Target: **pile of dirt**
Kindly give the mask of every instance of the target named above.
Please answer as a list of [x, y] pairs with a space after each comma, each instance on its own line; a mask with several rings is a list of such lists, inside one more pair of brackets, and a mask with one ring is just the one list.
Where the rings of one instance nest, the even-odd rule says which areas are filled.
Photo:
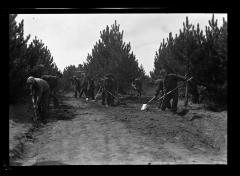
[[[128, 108], [124, 107], [116, 109], [113, 111], [108, 110], [116, 119], [124, 123], [129, 128], [139, 131], [142, 135], [146, 135], [150, 137], [159, 140], [160, 144], [163, 141], [157, 137], [162, 136], [166, 141], [173, 142], [181, 142], [184, 146], [190, 150], [200, 150], [207, 153], [212, 154], [219, 154], [226, 153], [227, 139], [227, 112], [215, 113], [210, 111], [200, 110], [190, 110], [185, 116], [181, 116], [174, 114], [169, 111], [162, 111], [156, 108], [149, 111], [139, 111], [141, 105], [134, 104], [130, 105], [128, 103]], [[198, 116], [199, 118], [193, 119]]]
[[[197, 136], [196, 140], [197, 139], [211, 150], [216, 154], [225, 153], [227, 150], [227, 112], [225, 111], [216, 113], [216, 112], [207, 111], [203, 110], [197, 110], [195, 111], [190, 111], [189, 115], [188, 113], [185, 118], [190, 119], [186, 125], [181, 127], [185, 131], [184, 134], [185, 137], [188, 136], [188, 138], [184, 140], [187, 146], [189, 146], [193, 144], [192, 140], [189, 140], [189, 136], [194, 135], [192, 136]], [[193, 117], [199, 117], [197, 118], [193, 119], [195, 118]]]

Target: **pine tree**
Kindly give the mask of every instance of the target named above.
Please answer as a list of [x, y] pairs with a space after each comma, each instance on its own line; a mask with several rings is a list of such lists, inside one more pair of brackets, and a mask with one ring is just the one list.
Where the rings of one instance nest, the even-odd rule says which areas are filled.
[[10, 67], [9, 74], [10, 96], [10, 103], [14, 103], [22, 97], [26, 97], [28, 90], [26, 86], [26, 81], [27, 77], [31, 75], [33, 76], [40, 77], [44, 74], [48, 74], [55, 75], [61, 74], [53, 60], [50, 50], [45, 45], [42, 41], [36, 38], [31, 42], [29, 47], [27, 43], [30, 38], [30, 34], [24, 39], [24, 23], [23, 19], [18, 25], [15, 20], [17, 15], [9, 15], [9, 69]]
[[[183, 25], [183, 30], [180, 29], [179, 34], [173, 38], [170, 32], [166, 43], [164, 39], [155, 55], [154, 62], [154, 69], [150, 73], [152, 78], [157, 79], [155, 78], [161, 76], [161, 71], [163, 68], [169, 71], [174, 73], [183, 74], [187, 76], [193, 76], [194, 80], [188, 86], [189, 90], [194, 98], [195, 103], [199, 97], [197, 89], [197, 85], [201, 85], [207, 88], [207, 96], [209, 100], [215, 103], [220, 104], [226, 104], [227, 91], [227, 22], [223, 18], [223, 25], [219, 28], [217, 24], [217, 20], [215, 20], [213, 15], [211, 20], [209, 20], [209, 26], [205, 26], [205, 36], [200, 28], [198, 23], [196, 30], [194, 25], [190, 24], [186, 16], [186, 21]], [[187, 88], [185, 96], [188, 97], [188, 90]], [[188, 99], [186, 100], [185, 105], [188, 103]]]
[[88, 54], [86, 63], [84, 63], [84, 67], [87, 72], [90, 76], [98, 77], [98, 78], [108, 73], [113, 74], [119, 84], [118, 85], [119, 90], [122, 92], [129, 87], [132, 80], [138, 76], [144, 75], [143, 68], [139, 68], [138, 63], [136, 57], [131, 50], [131, 46], [130, 42], [128, 43], [123, 42], [123, 35], [124, 31], [120, 31], [120, 25], [115, 22], [111, 27], [107, 26], [103, 31], [100, 31], [100, 38], [93, 47], [91, 55]]
[[27, 47], [27, 43], [30, 37], [30, 35], [28, 35], [25, 39], [24, 36], [24, 24], [23, 19], [18, 25], [17, 23], [15, 19], [16, 19], [17, 15], [9, 15], [9, 69], [10, 67], [9, 73], [9, 77], [10, 97], [10, 102], [13, 103], [19, 97], [27, 93], [26, 92], [25, 88], [24, 90], [25, 78], [28, 71], [27, 58], [26, 60]]

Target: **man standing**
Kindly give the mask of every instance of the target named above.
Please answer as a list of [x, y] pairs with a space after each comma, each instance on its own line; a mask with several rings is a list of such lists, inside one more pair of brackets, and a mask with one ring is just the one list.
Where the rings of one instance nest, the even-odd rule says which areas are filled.
[[105, 79], [102, 79], [102, 104], [105, 105], [105, 101], [107, 101], [107, 106], [113, 106], [114, 104], [114, 96], [113, 98], [114, 92], [114, 84], [115, 80], [113, 76], [114, 75], [108, 74], [103, 78]]
[[81, 89], [79, 97], [81, 97], [84, 92], [86, 98], [88, 98], [88, 77], [89, 76], [85, 75], [85, 73], [82, 74], [83, 76], [80, 82], [81, 82], [80, 85], [81, 83], [80, 87], [81, 85]]
[[[164, 94], [164, 90], [163, 86], [164, 80], [163, 79], [159, 79], [155, 81], [156, 84], [157, 82], [158, 86], [155, 92], [155, 98], [157, 98], [160, 93], [160, 96], [163, 96]], [[158, 108], [161, 108], [162, 102], [162, 98], [159, 103]], [[168, 107], [170, 110], [171, 106], [168, 104], [167, 108]]]
[[139, 78], [136, 78], [131, 84], [135, 91], [137, 91], [137, 96], [141, 97], [142, 89], [142, 83]]
[[37, 120], [38, 117], [36, 117], [37, 114], [39, 113], [42, 120], [44, 120], [47, 118], [48, 112], [49, 96], [50, 92], [50, 88], [48, 83], [44, 80], [39, 78], [35, 78], [31, 76], [27, 79], [27, 84], [29, 85], [32, 98], [32, 101], [35, 113], [35, 120]]
[[94, 80], [93, 79], [89, 77], [88, 80], [88, 84], [87, 88], [89, 99], [91, 96], [92, 100], [95, 100], [94, 93], [95, 87]]
[[81, 88], [80, 83], [80, 79], [75, 76], [73, 76], [71, 80], [72, 82], [72, 84], [74, 88], [74, 97], [77, 98], [77, 95], [78, 93], [80, 98], [80, 95]]

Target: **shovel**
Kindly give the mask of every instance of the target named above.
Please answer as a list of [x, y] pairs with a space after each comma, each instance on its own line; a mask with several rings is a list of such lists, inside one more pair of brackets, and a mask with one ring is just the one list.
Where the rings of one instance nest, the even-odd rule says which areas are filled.
[[124, 102], [122, 102], [118, 99], [120, 98], [118, 98], [108, 91], [106, 90], [108, 93], [116, 99], [117, 99], [118, 102], [124, 105], [126, 105], [126, 103]]
[[100, 87], [96, 95], [95, 96], [95, 101], [99, 95], [99, 93], [101, 89], [101, 87]]
[[142, 105], [141, 109], [142, 111], [148, 109], [148, 104], [156, 98], [155, 95], [154, 97], [147, 102], [147, 103]]

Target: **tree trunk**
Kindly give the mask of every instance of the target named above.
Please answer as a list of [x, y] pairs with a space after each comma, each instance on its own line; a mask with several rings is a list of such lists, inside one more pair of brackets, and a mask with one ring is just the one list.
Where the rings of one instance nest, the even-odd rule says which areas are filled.
[[184, 105], [185, 107], [188, 106], [188, 86], [189, 88], [188, 83], [186, 83], [185, 96], [185, 104]]
[[[188, 97], [189, 99], [188, 94], [189, 85], [187, 81], [186, 83], [185, 96], [185, 104], [184, 105], [185, 107], [188, 106]], [[189, 74], [189, 65], [188, 63], [187, 69], [185, 75], [186, 78]]]

